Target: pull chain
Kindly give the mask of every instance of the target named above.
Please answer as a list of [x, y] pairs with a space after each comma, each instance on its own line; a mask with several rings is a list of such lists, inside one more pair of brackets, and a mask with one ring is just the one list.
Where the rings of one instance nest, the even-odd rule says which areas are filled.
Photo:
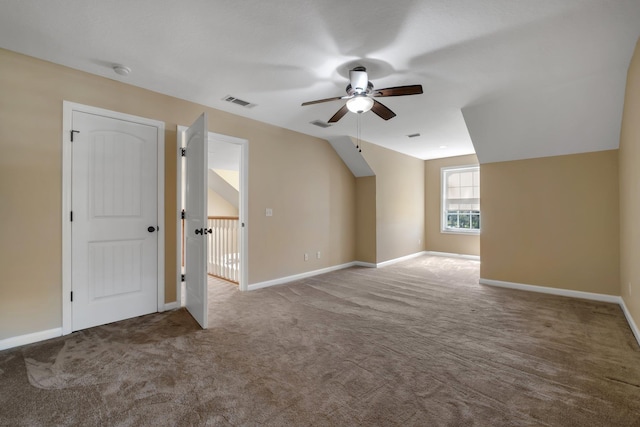
[[358, 153], [362, 151], [360, 147], [361, 139], [361, 114], [363, 113], [357, 113], [357, 143], [356, 148], [358, 149]]

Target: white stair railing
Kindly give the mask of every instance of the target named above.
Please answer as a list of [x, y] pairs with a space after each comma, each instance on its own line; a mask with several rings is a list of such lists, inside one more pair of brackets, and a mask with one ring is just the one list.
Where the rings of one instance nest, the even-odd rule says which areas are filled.
[[208, 228], [212, 230], [207, 236], [208, 256], [207, 254], [208, 262], [207, 266], [208, 274], [238, 284], [240, 279], [239, 274], [240, 269], [239, 264], [240, 260], [238, 239], [239, 235], [239, 217], [212, 216], [208, 216]]

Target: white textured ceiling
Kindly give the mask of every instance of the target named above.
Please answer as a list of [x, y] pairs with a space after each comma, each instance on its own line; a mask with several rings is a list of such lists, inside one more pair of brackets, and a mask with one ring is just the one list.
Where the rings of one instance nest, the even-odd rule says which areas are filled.
[[[519, 133], [500, 130], [501, 122], [514, 116], [499, 116], [506, 110], [523, 111], [517, 117], [533, 133], [544, 127], [527, 122], [540, 119], [539, 114], [526, 110], [527, 94], [554, 93], [556, 86], [567, 122], [579, 123], [620, 102], [620, 90], [640, 29], [640, 0], [432, 0], [428, 1], [328, 0], [302, 1], [297, 0], [187, 1], [163, 0], [0, 0], [0, 47], [315, 136], [356, 135], [356, 116], [350, 113], [328, 130], [308, 124], [314, 120], [327, 121], [341, 106], [340, 101], [303, 107], [301, 102], [343, 95], [350, 66], [365, 65], [376, 88], [422, 83], [424, 95], [379, 99], [399, 115], [386, 122], [369, 112], [362, 117], [362, 138], [391, 149], [425, 159], [473, 153], [470, 132], [480, 159], [490, 161], [558, 154], [557, 141], [563, 135], [563, 153], [609, 149], [620, 124], [611, 119], [602, 124], [602, 146], [595, 140], [585, 146], [580, 138], [564, 139], [571, 131], [562, 125], [558, 135], [530, 135], [522, 144], [508, 147], [506, 156], [503, 145]], [[579, 102], [594, 104], [573, 118], [576, 90], [560, 90], [573, 82], [592, 78], [594, 83], [611, 85], [580, 96]], [[249, 110], [220, 100], [228, 94], [258, 105]], [[133, 68], [128, 78], [116, 75], [110, 67], [117, 62]], [[551, 96], [528, 109], [544, 108], [554, 102]], [[531, 140], [537, 141], [535, 151], [526, 144]], [[406, 135], [420, 132], [421, 137], [409, 139]]]

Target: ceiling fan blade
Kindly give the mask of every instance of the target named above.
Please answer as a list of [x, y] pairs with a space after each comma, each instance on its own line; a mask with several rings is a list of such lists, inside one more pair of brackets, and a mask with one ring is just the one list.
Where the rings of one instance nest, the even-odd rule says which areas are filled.
[[389, 120], [397, 115], [391, 110], [387, 107], [381, 103], [375, 100], [374, 99], [374, 103], [371, 109], [374, 113], [380, 117], [385, 120]]
[[344, 97], [331, 97], [333, 98], [329, 98], [312, 101], [302, 103], [301, 105], [303, 106], [321, 103], [333, 101], [342, 99]]
[[349, 111], [346, 105], [346, 104], [339, 110], [329, 119], [328, 123], [334, 123], [338, 121]]
[[372, 96], [377, 97], [398, 96], [411, 95], [422, 94], [423, 92], [422, 85], [409, 85], [407, 86], [403, 86], [395, 87], [380, 89], [376, 89], [372, 95]]

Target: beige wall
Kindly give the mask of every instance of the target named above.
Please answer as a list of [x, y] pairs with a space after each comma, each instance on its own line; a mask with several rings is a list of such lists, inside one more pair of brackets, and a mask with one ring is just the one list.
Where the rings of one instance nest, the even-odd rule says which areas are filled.
[[360, 177], [356, 179], [356, 260], [363, 262], [374, 264], [376, 263], [376, 196], [376, 176]]
[[480, 256], [480, 235], [444, 233], [441, 232], [441, 168], [470, 165], [478, 165], [477, 155], [468, 155], [425, 161], [425, 250], [430, 251]]
[[238, 209], [213, 190], [208, 189], [208, 209], [207, 211], [209, 216], [238, 216]]
[[[209, 112], [211, 131], [249, 140], [249, 283], [254, 283], [353, 261], [381, 262], [424, 250], [463, 253], [460, 242], [434, 240], [432, 231], [433, 181], [430, 177], [441, 161], [426, 162], [363, 142], [363, 153], [377, 177], [356, 180], [326, 141], [21, 55], [0, 49], [0, 272], [0, 339], [60, 327], [61, 321], [61, 178], [62, 100], [66, 100], [158, 120], [165, 121], [165, 231], [175, 227], [176, 124], [190, 124], [203, 110]], [[618, 151], [612, 151], [481, 165], [482, 233], [482, 278], [610, 294], [622, 294], [636, 319], [640, 317], [640, 270], [634, 258], [640, 249], [636, 219], [640, 214], [638, 186], [640, 94], [638, 55], [636, 51], [629, 75], [619, 158], [620, 206], [618, 211]], [[166, 234], [165, 301], [175, 301], [175, 233]], [[376, 238], [371, 241], [364, 236], [374, 220]], [[273, 218], [263, 215], [266, 207], [273, 208]], [[623, 237], [619, 243], [618, 223]], [[304, 262], [304, 252], [311, 254]]]
[[618, 150], [600, 152], [485, 164], [481, 164], [481, 196], [482, 218], [481, 245], [481, 278], [487, 279], [605, 294], [619, 295], [619, 237]]
[[626, 91], [619, 152], [620, 186], [620, 258], [621, 294], [630, 313], [637, 326], [640, 321], [640, 264], [637, 259], [640, 252], [640, 109], [640, 39], [628, 70]]
[[[250, 282], [254, 283], [314, 270], [349, 262], [355, 260], [355, 179], [327, 141], [306, 137], [273, 127], [271, 134], [263, 135], [267, 142], [250, 143], [250, 167], [249, 178], [251, 191], [249, 195], [250, 215], [250, 257], [251, 263]], [[265, 208], [272, 208], [273, 216], [265, 217]], [[309, 261], [304, 261], [304, 253], [309, 253]], [[315, 256], [318, 251], [322, 253], [320, 260]]]
[[424, 161], [362, 141], [362, 154], [376, 174], [376, 185], [377, 259], [378, 263], [419, 252], [424, 249]]
[[[249, 143], [249, 282], [253, 283], [353, 261], [355, 257], [355, 179], [326, 141], [311, 137], [188, 102], [0, 49], [0, 272], [0, 339], [61, 327], [61, 189], [62, 105], [65, 100], [163, 121], [166, 125], [165, 146], [165, 230], [173, 230], [177, 223], [175, 212], [176, 154], [176, 124], [189, 124], [205, 110], [209, 113], [211, 131], [246, 139]], [[175, 233], [167, 232], [165, 236], [165, 293], [167, 302], [175, 300]], [[303, 262], [303, 252], [322, 250], [322, 258]], [[263, 212], [266, 207], [274, 208], [274, 216], [266, 219]]]

